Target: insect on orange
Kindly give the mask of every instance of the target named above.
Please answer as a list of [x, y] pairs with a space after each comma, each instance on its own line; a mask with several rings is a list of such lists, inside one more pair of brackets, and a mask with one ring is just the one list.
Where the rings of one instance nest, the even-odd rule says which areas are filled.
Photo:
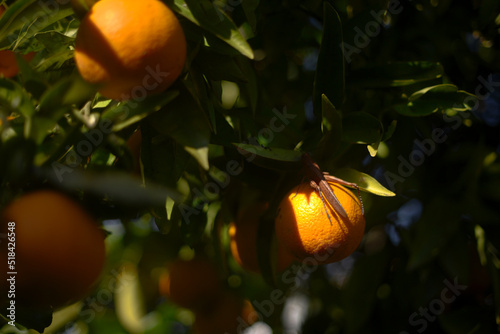
[[331, 224], [330, 216], [326, 207], [325, 198], [335, 211], [341, 216], [346, 219], [348, 218], [347, 214], [328, 183], [328, 182], [332, 182], [340, 184], [344, 186], [357, 189], [363, 216], [364, 214], [364, 209], [362, 200], [360, 194], [358, 185], [354, 183], [348, 182], [328, 174], [327, 172], [322, 172], [318, 165], [313, 161], [309, 154], [305, 153], [302, 156], [302, 161], [305, 168], [306, 174], [310, 181], [310, 186], [318, 191], [323, 203], [327, 215]]

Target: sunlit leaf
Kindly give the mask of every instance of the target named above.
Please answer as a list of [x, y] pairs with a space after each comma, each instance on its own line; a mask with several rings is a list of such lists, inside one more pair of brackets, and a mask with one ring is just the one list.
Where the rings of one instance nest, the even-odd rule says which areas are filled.
[[346, 181], [358, 184], [360, 190], [371, 193], [375, 195], [387, 197], [395, 196], [395, 193], [389, 190], [379, 183], [376, 179], [369, 175], [350, 168], [344, 168], [340, 169], [335, 169], [332, 175]]
[[130, 333], [139, 333], [144, 331], [145, 325], [144, 318], [146, 314], [146, 309], [144, 303], [144, 299], [140, 283], [138, 269], [134, 263], [126, 263], [121, 266], [119, 275], [117, 277], [118, 280], [114, 290], [114, 304], [117, 317], [123, 327]]
[[248, 58], [253, 59], [253, 51], [232, 20], [223, 12], [208, 0], [173, 0], [172, 8], [180, 14], [195, 24], [205, 29], [236, 49]]

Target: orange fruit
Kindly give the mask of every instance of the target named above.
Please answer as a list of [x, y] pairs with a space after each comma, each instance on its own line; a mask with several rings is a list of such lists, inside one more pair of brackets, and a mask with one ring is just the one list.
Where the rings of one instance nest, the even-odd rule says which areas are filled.
[[[269, 207], [269, 203], [265, 202], [257, 202], [240, 211], [235, 221], [229, 224], [230, 249], [232, 255], [235, 260], [242, 268], [255, 273], [261, 273], [258, 258], [258, 239], [259, 219]], [[283, 248], [278, 248], [277, 259], [277, 271], [280, 272], [290, 265], [294, 258]]]
[[193, 326], [194, 332], [198, 334], [219, 334], [223, 333], [228, 334], [232, 334], [243, 333], [243, 330], [257, 321], [258, 321], [258, 315], [249, 301], [227, 291], [217, 303], [213, 304], [211, 309], [206, 312], [197, 312], [195, 315], [195, 320]]
[[[0, 77], [3, 76], [7, 78], [11, 78], [17, 75], [19, 71], [18, 65], [15, 52], [8, 50], [0, 50]], [[21, 56], [28, 62], [34, 58], [36, 52], [30, 52], [25, 55]]]
[[[52, 307], [58, 308], [80, 300], [89, 293], [100, 276], [105, 260], [105, 235], [91, 216], [73, 200], [62, 194], [51, 190], [39, 190], [24, 195], [13, 201], [0, 214], [0, 231], [12, 239], [4, 239], [0, 244], [0, 259], [7, 270], [0, 271], [0, 286], [2, 299], [6, 298], [9, 287], [6, 279], [12, 276], [7, 272], [18, 272], [15, 276], [15, 304], [38, 308]], [[15, 262], [12, 268], [7, 268], [8, 257], [13, 257]]]
[[[338, 261], [352, 254], [359, 245], [363, 237], [365, 226], [365, 220], [360, 201], [351, 191], [336, 183], [328, 183], [347, 214], [347, 218], [343, 217], [333, 209], [327, 201], [322, 199], [316, 190], [307, 183], [302, 183], [290, 191], [280, 203], [278, 215], [275, 221], [275, 225], [278, 243], [290, 251], [298, 260], [313, 259], [319, 264], [324, 264]], [[328, 210], [329, 219], [325, 210]]]
[[161, 0], [101, 0], [92, 6], [81, 22], [75, 42], [75, 59], [78, 70], [84, 79], [89, 82], [100, 85], [100, 93], [107, 98], [125, 100], [132, 98], [136, 100], [141, 100], [147, 95], [164, 91], [176, 80], [182, 71], [186, 57], [186, 41], [181, 25], [172, 11]]
[[167, 265], [168, 273], [159, 280], [159, 289], [161, 293], [167, 297], [173, 302], [182, 307], [194, 310], [203, 310], [209, 307], [219, 299], [223, 288], [218, 270], [214, 264], [208, 260], [203, 258], [196, 258], [189, 260], [178, 259]]
[[0, 50], [0, 76], [6, 77], [7, 78], [11, 78], [17, 75], [19, 70], [17, 62], [15, 53], [13, 51], [9, 50]]

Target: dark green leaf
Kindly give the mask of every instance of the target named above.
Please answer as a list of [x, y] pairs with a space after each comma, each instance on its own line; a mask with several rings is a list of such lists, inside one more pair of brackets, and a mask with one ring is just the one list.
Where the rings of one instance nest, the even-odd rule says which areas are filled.
[[391, 138], [395, 130], [396, 130], [397, 122], [396, 120], [393, 120], [384, 133], [382, 138], [381, 141], [385, 141]]
[[346, 325], [349, 333], [361, 333], [360, 329], [370, 316], [377, 300], [376, 295], [377, 290], [384, 280], [385, 268], [390, 260], [388, 252], [380, 252], [374, 255], [362, 257], [357, 261], [353, 270], [350, 274], [345, 289], [345, 293], [341, 296], [345, 297], [341, 301], [344, 307]]
[[298, 151], [278, 148], [267, 148], [260, 146], [242, 143], [237, 143], [239, 144], [234, 144], [237, 148], [240, 153], [246, 158], [246, 160], [254, 163], [258, 165], [271, 165], [275, 164], [275, 168], [286, 165], [290, 168], [296, 168], [297, 163], [301, 161], [302, 152]]
[[95, 94], [95, 87], [87, 83], [79, 76], [75, 76], [64, 78], [46, 91], [41, 98], [38, 111], [33, 117], [26, 131], [29, 136], [34, 139], [37, 143], [41, 143], [51, 128], [53, 128], [63, 115], [71, 111], [71, 106], [80, 104], [90, 98]]
[[342, 26], [339, 15], [331, 5], [326, 2], [324, 4], [324, 28], [322, 40], [318, 58], [313, 91], [314, 111], [318, 113], [322, 105], [322, 94], [326, 95], [336, 109], [340, 109], [343, 103], [345, 96], [345, 79], [344, 56], [342, 45], [343, 40], [342, 33]]
[[460, 217], [461, 213], [456, 209], [456, 203], [450, 199], [436, 198], [433, 202], [429, 203], [425, 208], [420, 220], [415, 225], [415, 237], [411, 244], [410, 254], [410, 258], [407, 266], [409, 270], [414, 270], [427, 263], [441, 252], [443, 248], [446, 244], [459, 228]]
[[214, 53], [203, 48], [195, 59], [195, 61], [200, 67], [206, 77], [213, 80], [224, 80], [236, 82], [246, 82], [247, 78], [241, 70], [234, 57]]
[[327, 156], [331, 156], [333, 151], [334, 153], [339, 146], [342, 138], [342, 117], [341, 113], [337, 110], [335, 108], [326, 95], [322, 95], [322, 128], [323, 136], [319, 144], [317, 154], [318, 160], [325, 160]]
[[41, 73], [33, 69], [31, 65], [20, 55], [16, 54], [16, 56], [19, 68], [19, 79], [25, 89], [37, 99], [41, 97], [47, 88], [48, 85], [43, 77]]
[[379, 65], [366, 67], [352, 71], [349, 75], [349, 83], [356, 86], [376, 88], [406, 86], [421, 82], [434, 80], [443, 77], [444, 71], [440, 63], [420, 61], [421, 62], [399, 62], [389, 63], [385, 65]]
[[0, 48], [6, 48], [14, 45], [18, 46], [29, 41], [35, 34], [56, 22], [72, 14], [73, 11], [70, 5], [69, 1], [61, 5], [57, 1], [49, 2], [30, 0], [21, 0], [13, 3], [3, 15], [0, 19]]
[[[107, 198], [114, 202], [139, 208], [143, 207], [147, 208], [152, 206], [165, 205], [168, 196], [177, 201], [182, 200], [182, 196], [174, 189], [161, 186], [156, 186], [151, 184], [145, 188], [141, 180], [127, 173], [111, 172], [93, 172], [76, 169], [56, 162], [50, 169], [46, 171], [48, 177], [54, 183], [64, 187], [69, 190], [73, 191], [77, 189], [90, 193], [101, 198]], [[66, 172], [62, 174], [63, 168]]]
[[425, 116], [440, 110], [442, 111], [450, 109], [458, 111], [464, 111], [470, 109], [470, 108], [467, 102], [471, 103], [477, 98], [473, 95], [459, 89], [455, 86], [450, 84], [443, 84], [426, 88], [413, 93], [408, 99], [408, 103], [395, 106], [396, 111], [401, 114], [408, 116]]
[[18, 83], [4, 78], [0, 78], [0, 106], [9, 113], [15, 112], [19, 112], [25, 117], [29, 118], [34, 114], [35, 110], [29, 96]]
[[87, 83], [79, 76], [75, 75], [76, 76], [65, 78], [63, 79], [47, 90], [41, 98], [39, 106], [39, 112], [40, 116], [49, 117], [53, 114], [54, 110], [62, 106], [69, 106], [75, 104], [79, 104], [87, 100], [95, 94], [95, 87]]
[[363, 112], [357, 112], [355, 113], [351, 113], [345, 116], [342, 121], [343, 131], [342, 140], [351, 143], [359, 143], [370, 144], [379, 142], [383, 132], [383, 127], [379, 120], [370, 114]]
[[242, 7], [243, 5], [243, 9], [247, 18], [247, 20], [251, 27], [254, 32], [256, 30], [257, 20], [256, 13], [257, 5], [258, 7], [260, 1], [258, 0], [246, 0], [241, 2]]
[[120, 104], [111, 106], [104, 111], [102, 115], [102, 119], [109, 119], [114, 123], [113, 127], [113, 131], [119, 131], [124, 128], [138, 122], [150, 114], [158, 111], [176, 98], [180, 93], [176, 90], [169, 90], [161, 94], [157, 94], [146, 97], [143, 101], [139, 102], [131, 100], [120, 103]]
[[210, 142], [211, 129], [209, 123], [199, 105], [187, 89], [182, 89], [179, 96], [171, 103], [158, 112], [152, 115], [149, 119], [151, 125], [158, 132], [169, 136], [172, 138], [197, 160], [200, 165], [207, 171], [209, 167], [208, 156], [208, 146]]

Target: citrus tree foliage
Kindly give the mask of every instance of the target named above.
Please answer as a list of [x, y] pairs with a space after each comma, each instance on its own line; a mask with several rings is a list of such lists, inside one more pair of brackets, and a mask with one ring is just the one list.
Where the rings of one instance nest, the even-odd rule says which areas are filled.
[[[125, 102], [106, 100], [80, 78], [73, 60], [74, 41], [81, 16], [68, 1], [42, 0], [6, 1], [8, 9], [0, 19], [0, 48], [37, 54], [29, 64], [19, 56], [20, 75], [12, 79], [0, 78], [0, 206], [29, 190], [51, 187], [76, 196], [108, 229], [108, 265], [96, 292], [80, 303], [56, 313], [36, 314], [18, 309], [18, 325], [41, 331], [50, 324], [54, 330], [99, 333], [166, 333], [189, 327], [191, 317], [157, 293], [157, 279], [166, 262], [185, 252], [205, 254], [216, 260], [227, 279], [228, 286], [251, 301], [260, 319], [277, 334], [291, 329], [311, 333], [496, 333], [500, 325], [500, 233], [499, 86], [498, 18], [500, 6], [495, 0], [471, 1], [351, 1], [165, 0], [181, 21], [188, 43], [188, 60], [181, 78], [164, 93], [145, 97], [138, 88], [136, 96]], [[306, 263], [292, 265], [286, 278], [274, 270], [276, 244], [273, 222], [280, 199], [305, 177], [299, 159], [305, 151], [311, 154], [323, 170], [361, 187], [367, 226], [360, 249], [344, 261], [323, 266]], [[257, 246], [261, 275], [246, 272], [235, 263], [228, 248], [227, 226], [241, 209], [256, 201], [270, 202], [260, 224]], [[133, 173], [136, 161], [126, 141], [140, 128], [140, 176]], [[290, 321], [290, 305], [302, 310], [298, 322]]]

